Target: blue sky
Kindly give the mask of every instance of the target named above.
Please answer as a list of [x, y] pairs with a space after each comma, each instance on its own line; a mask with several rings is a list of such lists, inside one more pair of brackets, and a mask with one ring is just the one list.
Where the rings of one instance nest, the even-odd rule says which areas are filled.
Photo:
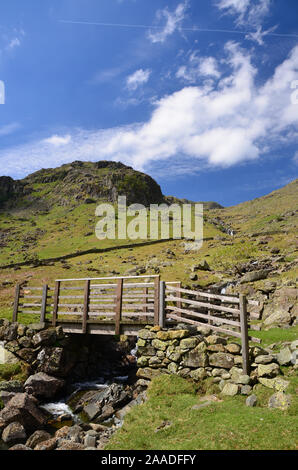
[[0, 80], [5, 86], [5, 104], [0, 104], [0, 174], [20, 178], [38, 169], [53, 167], [76, 160], [96, 161], [104, 159], [120, 161], [152, 175], [160, 184], [164, 193], [195, 200], [215, 200], [225, 205], [231, 205], [266, 194], [297, 177], [298, 161], [298, 2], [293, 0], [121, 0], [11, 0], [0, 4]]

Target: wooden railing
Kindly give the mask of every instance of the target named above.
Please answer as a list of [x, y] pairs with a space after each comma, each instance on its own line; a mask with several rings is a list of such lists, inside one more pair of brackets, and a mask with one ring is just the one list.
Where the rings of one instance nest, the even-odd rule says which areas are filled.
[[[196, 326], [208, 326], [212, 331], [240, 339], [242, 346], [243, 368], [248, 374], [249, 368], [249, 340], [260, 343], [260, 339], [248, 336], [248, 315], [247, 308], [249, 304], [256, 305], [257, 301], [247, 300], [245, 295], [234, 296], [214, 294], [207, 292], [181, 288], [181, 282], [168, 282], [160, 281], [160, 275], [70, 279], [57, 279], [54, 288], [45, 285], [41, 287], [28, 287], [16, 286], [13, 316], [13, 321], [17, 321], [19, 314], [37, 314], [41, 322], [48, 321], [54, 326], [71, 323], [76, 325], [66, 331], [85, 334], [91, 331], [90, 326], [98, 323], [109, 323], [109, 333], [120, 334], [122, 325], [129, 323], [138, 327], [135, 331], [147, 324], [157, 325], [165, 327], [178, 322], [190, 324]], [[99, 334], [105, 334], [103, 329]]]
[[160, 279], [158, 275], [148, 276], [134, 276], [74, 279], [59, 279], [55, 281], [55, 288], [50, 288], [46, 285], [42, 287], [28, 287], [16, 286], [15, 298], [13, 314], [13, 321], [17, 321], [19, 314], [34, 314], [39, 315], [40, 321], [50, 321], [54, 327], [61, 322], [74, 321], [82, 323], [82, 333], [86, 333], [88, 323], [99, 320], [115, 321], [115, 334], [120, 334], [120, 326], [123, 321], [127, 320], [151, 324], [159, 324], [159, 295]]
[[170, 285], [167, 283], [161, 282], [160, 290], [163, 297], [160, 301], [160, 325], [164, 326], [168, 319], [177, 322], [186, 323], [198, 326], [208, 326], [211, 330], [241, 339], [242, 349], [243, 369], [245, 373], [249, 373], [249, 340], [260, 343], [260, 339], [248, 336], [248, 319], [247, 304], [257, 305], [256, 301], [247, 300], [246, 295], [233, 296], [221, 295], [200, 291], [196, 291]]

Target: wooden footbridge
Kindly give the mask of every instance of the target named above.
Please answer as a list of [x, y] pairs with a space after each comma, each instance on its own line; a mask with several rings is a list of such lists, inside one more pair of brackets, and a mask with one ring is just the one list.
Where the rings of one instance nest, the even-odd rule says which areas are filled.
[[260, 342], [258, 338], [253, 338], [248, 335], [248, 305], [257, 305], [256, 301], [249, 300], [243, 295], [238, 296], [220, 295], [203, 291], [185, 289], [181, 287], [181, 282], [163, 282], [158, 275], [146, 276], [135, 276], [71, 279], [57, 279], [53, 287], [47, 285], [36, 287], [17, 285], [15, 295], [13, 314], [13, 322], [18, 321], [19, 315], [24, 314], [36, 315], [40, 321], [53, 326], [62, 326], [65, 333], [112, 335], [118, 335], [123, 334], [137, 336], [139, 330], [148, 324], [164, 327], [179, 323], [185, 323], [196, 326], [208, 326], [215, 332], [223, 333], [241, 340], [244, 365], [248, 363], [248, 348], [249, 340]]

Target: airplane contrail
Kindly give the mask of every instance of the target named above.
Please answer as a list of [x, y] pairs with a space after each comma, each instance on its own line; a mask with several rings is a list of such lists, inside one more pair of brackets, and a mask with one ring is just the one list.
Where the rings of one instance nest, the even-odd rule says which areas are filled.
[[[59, 20], [59, 22], [68, 24], [89, 25], [108, 27], [136, 28], [145, 29], [157, 29], [155, 30], [163, 29], [163, 27], [153, 25], [131, 24], [113, 23], [93, 22], [83, 21], [63, 20]], [[254, 33], [257, 31], [243, 31], [222, 29], [218, 29], [200, 28], [195, 26], [187, 28], [183, 27], [179, 27], [178, 29], [183, 31], [196, 32], [204, 32], [225, 33], [245, 35]], [[263, 32], [268, 36], [280, 37], [291, 38], [298, 38], [298, 34], [275, 33], [271, 32]]]

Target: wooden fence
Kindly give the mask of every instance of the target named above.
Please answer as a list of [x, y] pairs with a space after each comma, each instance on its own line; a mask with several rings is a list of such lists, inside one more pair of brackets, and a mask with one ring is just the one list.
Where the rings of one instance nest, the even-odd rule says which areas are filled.
[[151, 276], [136, 276], [74, 279], [60, 279], [56, 280], [54, 289], [46, 285], [42, 287], [22, 287], [17, 284], [16, 289], [13, 316], [13, 321], [17, 321], [19, 314], [35, 314], [39, 316], [40, 321], [50, 321], [53, 326], [63, 323], [81, 323], [81, 333], [87, 333], [88, 324], [98, 321], [109, 321], [115, 324], [115, 334], [120, 334], [121, 323], [128, 320], [140, 323], [159, 324], [159, 295], [160, 279], [158, 275]]
[[[57, 279], [53, 288], [46, 285], [42, 287], [23, 287], [17, 284], [13, 313], [13, 321], [17, 321], [19, 314], [37, 314], [41, 322], [48, 322], [54, 326], [62, 325], [66, 332], [104, 334], [114, 334], [118, 335], [126, 329], [126, 334], [134, 334], [146, 324], [158, 325], [164, 327], [178, 322], [190, 324], [196, 326], [208, 325], [212, 331], [225, 334], [240, 339], [242, 346], [243, 368], [248, 374], [249, 368], [249, 356], [248, 352], [249, 340], [260, 343], [259, 339], [248, 336], [248, 313], [247, 308], [249, 304], [256, 305], [256, 301], [249, 300], [243, 295], [238, 296], [220, 295], [207, 292], [185, 289], [181, 287], [181, 282], [162, 282], [157, 274], [151, 276], [136, 276], [74, 279]], [[107, 325], [105, 330], [103, 324]]]
[[252, 300], [247, 300], [246, 295], [232, 296], [215, 294], [201, 291], [196, 291], [170, 285], [162, 281], [161, 282], [160, 290], [163, 298], [160, 302], [160, 325], [163, 327], [168, 319], [197, 326], [208, 326], [212, 331], [222, 333], [229, 336], [235, 337], [241, 340], [242, 348], [243, 369], [245, 374], [249, 374], [249, 340], [260, 343], [260, 339], [252, 337], [248, 335], [248, 305], [255, 305], [259, 303]]

